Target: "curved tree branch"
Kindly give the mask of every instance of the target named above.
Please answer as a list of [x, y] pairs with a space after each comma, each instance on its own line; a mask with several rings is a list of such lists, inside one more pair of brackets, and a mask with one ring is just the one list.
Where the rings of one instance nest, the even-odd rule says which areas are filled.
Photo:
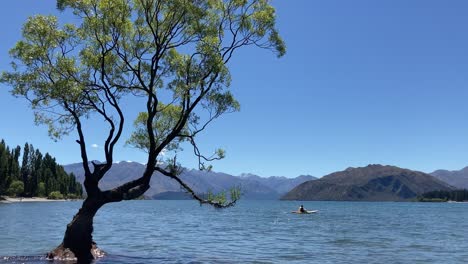
[[192, 197], [194, 199], [200, 202], [200, 204], [208, 204], [213, 206], [216, 208], [227, 208], [235, 205], [238, 200], [239, 197], [234, 197], [231, 201], [227, 203], [223, 203], [215, 200], [211, 200], [205, 199], [200, 196], [193, 191], [190, 186], [189, 186], [175, 174], [165, 170], [159, 167], [155, 167], [155, 170], [172, 179], [176, 180]]

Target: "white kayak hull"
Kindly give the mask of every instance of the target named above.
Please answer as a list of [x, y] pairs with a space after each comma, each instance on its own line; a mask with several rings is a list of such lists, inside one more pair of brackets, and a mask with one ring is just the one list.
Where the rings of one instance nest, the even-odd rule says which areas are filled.
[[297, 211], [293, 211], [290, 213], [301, 214], [311, 214], [316, 213], [319, 211], [317, 210], [307, 210], [304, 212]]

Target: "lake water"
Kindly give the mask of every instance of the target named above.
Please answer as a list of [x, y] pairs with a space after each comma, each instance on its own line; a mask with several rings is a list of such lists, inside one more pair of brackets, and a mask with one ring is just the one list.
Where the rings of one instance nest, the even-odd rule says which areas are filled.
[[[297, 202], [281, 201], [242, 201], [234, 208], [219, 210], [206, 206], [200, 207], [195, 201], [129, 201], [104, 206], [95, 218], [94, 239], [102, 249], [110, 254], [96, 263], [308, 263], [468, 263], [468, 204], [446, 203], [310, 202], [303, 203], [307, 209], [321, 210], [317, 214], [303, 215], [290, 214], [301, 204]], [[82, 202], [50, 202], [46, 203], [28, 203], [0, 204], [0, 263], [48, 263], [42, 256], [61, 242], [66, 225], [80, 206]]]

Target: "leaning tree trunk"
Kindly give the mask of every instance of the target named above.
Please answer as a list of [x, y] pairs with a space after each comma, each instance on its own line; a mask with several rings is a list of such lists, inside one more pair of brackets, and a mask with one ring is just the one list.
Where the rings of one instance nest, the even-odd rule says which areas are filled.
[[70, 223], [67, 226], [63, 241], [58, 247], [48, 254], [48, 259], [67, 260], [76, 260], [80, 263], [88, 263], [97, 258], [104, 256], [104, 252], [97, 248], [96, 243], [92, 240], [93, 224], [93, 219], [98, 210], [106, 203], [117, 202], [134, 199], [144, 194], [149, 188], [149, 182], [152, 171], [148, 170], [143, 177], [108, 191], [101, 192], [97, 186], [97, 181], [88, 181], [92, 177], [85, 178], [85, 185], [88, 195], [81, 208]]
[[95, 198], [88, 197], [83, 203], [82, 207], [67, 226], [63, 241], [58, 247], [48, 254], [48, 259], [67, 260], [77, 259], [78, 263], [89, 263], [94, 259], [103, 255], [103, 252], [98, 249], [92, 238], [93, 226], [93, 219], [97, 211], [104, 203]]

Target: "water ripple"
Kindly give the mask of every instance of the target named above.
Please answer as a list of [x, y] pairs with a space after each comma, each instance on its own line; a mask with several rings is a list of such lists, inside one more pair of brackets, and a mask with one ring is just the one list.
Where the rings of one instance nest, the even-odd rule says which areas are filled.
[[[116, 204], [106, 205], [96, 216], [94, 237], [100, 247], [110, 254], [96, 263], [100, 264], [115, 263], [343, 263], [463, 263], [467, 261], [468, 235], [468, 211], [466, 205], [454, 204], [383, 203], [323, 202], [303, 202], [306, 208], [321, 210], [317, 215], [294, 215], [289, 212], [298, 206], [296, 202], [264, 201], [243, 201], [234, 208], [220, 211], [207, 207], [201, 207], [193, 201], [129, 201]], [[66, 224], [81, 205], [78, 201], [69, 203], [0, 204], [0, 256], [18, 256], [25, 255], [30, 257], [0, 257], [0, 263], [47, 263], [42, 255], [57, 245], [62, 238]]]

